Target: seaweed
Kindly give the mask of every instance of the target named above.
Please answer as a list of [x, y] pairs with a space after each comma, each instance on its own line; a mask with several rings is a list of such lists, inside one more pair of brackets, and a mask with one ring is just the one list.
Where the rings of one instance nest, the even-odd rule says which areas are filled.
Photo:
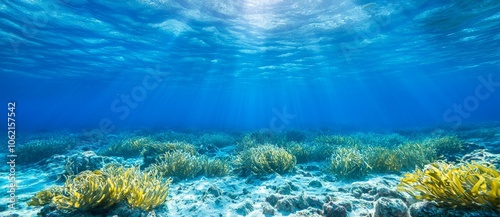
[[43, 139], [39, 139], [27, 141], [25, 144], [19, 145], [16, 151], [19, 156], [17, 159], [17, 163], [22, 164], [34, 163], [49, 157], [56, 154], [63, 154], [69, 151], [73, 147], [77, 144], [77, 140], [73, 137], [59, 136], [53, 136]]
[[488, 164], [483, 163], [471, 162], [457, 165], [443, 161], [439, 161], [434, 163], [426, 165], [422, 170], [418, 168], [415, 172], [405, 174], [401, 180], [397, 188], [398, 190], [409, 194], [418, 200], [422, 200], [435, 201], [439, 206], [473, 208], [483, 208], [500, 209], [500, 172], [494, 167]]
[[323, 135], [316, 137], [314, 140], [315, 143], [323, 144], [333, 146], [351, 146], [351, 147], [359, 144], [360, 142], [359, 140], [350, 136], [334, 135]]
[[165, 180], [160, 176], [156, 170], [150, 170], [146, 172], [142, 172], [136, 167], [126, 168], [120, 165], [109, 165], [101, 170], [89, 171], [88, 170], [67, 179], [64, 186], [53, 187], [39, 192], [28, 202], [28, 206], [41, 206], [52, 203], [56, 206], [58, 210], [73, 212], [74, 211], [97, 213], [106, 213], [112, 207], [122, 201], [126, 201], [131, 207], [149, 211], [164, 203], [168, 195], [170, 179]]
[[235, 161], [235, 164], [237, 168], [236, 170], [244, 173], [251, 172], [259, 175], [266, 174], [274, 173], [283, 174], [289, 172], [293, 170], [296, 164], [296, 157], [291, 154], [284, 149], [273, 145], [266, 144], [257, 147], [251, 148], [240, 153]]
[[345, 179], [357, 179], [365, 177], [372, 169], [370, 165], [366, 161], [365, 157], [356, 147], [348, 148], [343, 147], [337, 149], [334, 154], [330, 157], [330, 160], [328, 170], [336, 175], [340, 178]]
[[211, 160], [211, 159], [205, 156], [203, 156], [198, 159], [201, 165], [201, 167], [200, 174], [209, 177], [219, 177], [224, 176], [228, 174], [230, 166], [228, 161], [223, 159], [215, 159]]
[[436, 151], [438, 155], [442, 155], [446, 156], [454, 154], [459, 152], [463, 150], [463, 148], [462, 141], [455, 136], [443, 136], [445, 137], [440, 137], [426, 140], [424, 143], [431, 145]]
[[140, 155], [146, 148], [149, 144], [153, 142], [152, 138], [146, 137], [137, 137], [129, 139], [128, 139], [114, 143], [104, 150], [101, 154], [111, 156], [134, 157], [140, 156]]
[[147, 168], [152, 168], [158, 171], [162, 176], [171, 177], [176, 177], [180, 179], [194, 178], [202, 169], [202, 165], [200, 161], [197, 156], [190, 153], [184, 151], [178, 150], [179, 151], [168, 152], [161, 155], [155, 164], [153, 164]]
[[394, 147], [390, 147], [370, 146], [366, 147], [363, 151], [364, 156], [366, 156], [366, 160], [375, 172], [397, 172], [403, 170], [408, 170], [413, 169], [417, 166], [422, 166], [426, 164], [430, 163], [438, 159], [436, 151], [431, 145], [425, 144], [411, 143], [408, 143]]
[[321, 143], [308, 144], [293, 142], [288, 142], [284, 147], [286, 151], [287, 151], [296, 157], [298, 163], [304, 163], [316, 161], [322, 161], [329, 158], [333, 154], [336, 149], [335, 146], [330, 145]]

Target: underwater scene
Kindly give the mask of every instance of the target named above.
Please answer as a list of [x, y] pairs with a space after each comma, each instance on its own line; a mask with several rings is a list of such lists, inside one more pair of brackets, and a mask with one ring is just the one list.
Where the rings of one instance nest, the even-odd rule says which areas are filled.
[[0, 5], [0, 102], [3, 118], [0, 154], [4, 162], [0, 167], [0, 217], [398, 217], [500, 217], [500, 0], [401, 1], [363, 0], [216, 0], [212, 1], [178, 0], [1, 0]]

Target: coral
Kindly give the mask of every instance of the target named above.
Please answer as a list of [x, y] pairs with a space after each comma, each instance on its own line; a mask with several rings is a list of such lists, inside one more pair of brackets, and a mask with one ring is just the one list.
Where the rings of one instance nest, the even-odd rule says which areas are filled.
[[275, 173], [282, 174], [291, 171], [295, 167], [296, 163], [296, 158], [291, 154], [284, 149], [269, 144], [251, 148], [240, 153], [236, 159], [235, 163], [240, 171], [245, 172], [250, 171], [256, 174], [266, 174]]
[[398, 186], [398, 190], [408, 193], [416, 199], [420, 200], [435, 201], [440, 206], [457, 206], [470, 208], [479, 207], [488, 207], [494, 209], [500, 209], [500, 171], [487, 164], [481, 164], [474, 162], [456, 165], [441, 161], [432, 164], [426, 165], [423, 170], [418, 169], [413, 173], [405, 174]]
[[196, 176], [202, 170], [202, 166], [200, 161], [197, 156], [191, 154], [187, 152], [181, 151], [174, 151], [172, 152], [168, 152], [160, 156], [156, 163], [148, 167], [155, 169], [163, 176], [172, 177], [176, 177], [182, 179], [192, 178]]
[[361, 178], [367, 175], [371, 168], [369, 164], [367, 163], [365, 158], [357, 148], [338, 148], [335, 153], [331, 156], [328, 170], [336, 175], [340, 178], [350, 179], [357, 178]]

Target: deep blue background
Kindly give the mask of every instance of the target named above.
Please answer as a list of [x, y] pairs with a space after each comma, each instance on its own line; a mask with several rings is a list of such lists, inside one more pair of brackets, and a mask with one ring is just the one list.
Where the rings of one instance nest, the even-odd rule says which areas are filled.
[[[0, 13], [1, 45], [0, 55], [1, 103], [6, 107], [9, 100], [16, 101], [18, 128], [26, 130], [81, 129], [99, 128], [101, 121], [110, 122], [111, 127], [147, 127], [249, 129], [272, 128], [271, 123], [286, 128], [335, 128], [340, 127], [379, 128], [422, 127], [441, 125], [452, 127], [456, 122], [443, 119], [444, 112], [474, 95], [479, 82], [478, 76], [492, 76], [494, 81], [500, 82], [500, 1], [445, 1], [441, 3], [427, 1], [391, 2], [380, 1], [372, 3], [362, 1], [293, 3], [288, 1], [259, 5], [250, 1], [216, 1], [200, 5], [194, 1], [173, 1], [161, 4], [144, 1], [117, 3], [94, 1], [47, 1], [36, 3], [6, 0]], [[466, 118], [461, 118], [464, 124], [481, 122], [500, 121], [500, 87], [498, 87]], [[143, 87], [143, 79], [158, 67], [163, 76], [157, 87], [147, 91], [133, 109], [120, 100], [122, 95], [129, 95]], [[276, 113], [285, 110], [294, 117], [284, 122]], [[115, 111], [111, 107], [117, 99]], [[124, 116], [124, 107], [130, 112]], [[148, 80], [152, 85], [158, 80]]]

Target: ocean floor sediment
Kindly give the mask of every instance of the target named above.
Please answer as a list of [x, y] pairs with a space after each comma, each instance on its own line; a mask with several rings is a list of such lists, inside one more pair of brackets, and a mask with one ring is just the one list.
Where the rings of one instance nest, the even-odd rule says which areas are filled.
[[[252, 132], [188, 131], [148, 130], [121, 131], [100, 139], [87, 138], [80, 133], [56, 132], [32, 134], [20, 140], [15, 175], [17, 187], [15, 209], [9, 209], [10, 199], [7, 195], [1, 198], [0, 216], [205, 216], [209, 217], [256, 216], [412, 216], [498, 216], [498, 211], [487, 204], [475, 206], [444, 206], [438, 201], [416, 198], [398, 188], [403, 177], [434, 162], [446, 162], [459, 165], [468, 162], [478, 162], [496, 169], [500, 167], [500, 128], [495, 126], [479, 126], [465, 129], [459, 132], [439, 129], [411, 130], [384, 132], [331, 132], [307, 130], [293, 130], [282, 132], [256, 131]], [[103, 210], [88, 210], [60, 208], [52, 202], [38, 206], [28, 206], [28, 202], [39, 192], [52, 186], [65, 186], [65, 183], [85, 171], [101, 170], [108, 165], [120, 165], [125, 168], [138, 167], [142, 171], [158, 170], [164, 180], [171, 179], [166, 202], [149, 210], [132, 209], [125, 200]], [[12, 183], [7, 172], [1, 172], [0, 183], [3, 189], [8, 189]], [[415, 156], [407, 161], [407, 151], [421, 147], [420, 156]], [[181, 157], [191, 160], [186, 168], [180, 162]], [[2, 165], [2, 171], [9, 171], [9, 165]], [[282, 159], [273, 159], [273, 155], [279, 155]], [[259, 165], [260, 161], [266, 161], [265, 166]], [[172, 164], [178, 165], [175, 169], [169, 168]], [[380, 158], [369, 153], [376, 153]], [[171, 161], [174, 156], [177, 161]]]

